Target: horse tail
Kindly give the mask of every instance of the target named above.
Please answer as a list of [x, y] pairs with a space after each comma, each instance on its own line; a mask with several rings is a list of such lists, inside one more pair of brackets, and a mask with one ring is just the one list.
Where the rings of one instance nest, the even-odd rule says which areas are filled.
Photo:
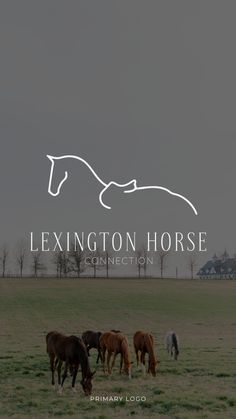
[[53, 351], [55, 340], [57, 339], [59, 335], [59, 333], [55, 331], [50, 331], [52, 332], [47, 333], [46, 338], [46, 351], [48, 354]]
[[82, 340], [86, 346], [87, 344], [87, 332], [82, 333], [82, 334], [81, 338], [82, 336]]
[[149, 355], [151, 359], [151, 361], [156, 361], [154, 352], [153, 337], [153, 336], [148, 334], [147, 332], [144, 336], [144, 341], [146, 345]]
[[124, 362], [128, 367], [130, 364], [129, 351], [128, 347], [128, 343], [126, 337], [123, 337], [122, 341], [121, 342], [121, 348], [122, 354], [124, 357]]
[[100, 339], [102, 335], [102, 332], [98, 332], [97, 335], [97, 344], [98, 350], [100, 347]]
[[104, 334], [102, 334], [99, 339], [99, 345], [101, 349], [104, 349], [106, 346], [105, 338]]
[[121, 349], [123, 354], [127, 354], [128, 356], [128, 348], [127, 341], [125, 337], [123, 337], [121, 341]]
[[172, 336], [172, 342], [175, 349], [177, 356], [179, 353], [178, 340], [177, 336], [173, 331]]

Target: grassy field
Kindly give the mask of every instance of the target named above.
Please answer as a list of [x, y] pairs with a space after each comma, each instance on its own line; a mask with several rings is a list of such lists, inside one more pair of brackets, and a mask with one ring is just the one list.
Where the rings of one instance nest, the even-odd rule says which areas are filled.
[[[0, 387], [0, 413], [1, 417], [28, 418], [48, 418], [53, 416], [96, 419], [134, 417], [177, 418], [181, 419], [200, 418], [236, 418], [236, 306], [235, 302], [236, 288], [236, 281], [144, 280], [106, 280], [102, 279], [64, 280], [45, 279], [39, 280], [21, 279], [7, 280], [0, 280]], [[77, 393], [73, 394], [70, 387], [71, 380], [67, 379], [62, 397], [51, 387], [50, 380], [49, 364], [45, 348], [45, 334], [51, 330], [56, 330], [69, 334], [81, 335], [82, 330], [90, 329], [106, 331], [112, 328], [120, 329], [128, 336], [133, 362], [132, 334], [139, 329], [147, 330], [155, 334], [156, 352], [160, 362], [157, 378], [143, 377], [141, 371], [133, 363], [132, 380], [118, 374], [118, 362], [111, 378], [104, 376], [100, 364], [94, 377], [93, 395], [146, 396], [146, 402], [128, 402], [124, 401], [106, 403], [89, 401], [83, 394], [79, 383], [80, 372], [77, 381]], [[167, 331], [173, 329], [178, 333], [180, 340], [180, 359], [176, 362], [169, 358], [164, 348], [164, 338]], [[95, 366], [95, 352], [91, 351], [90, 362], [93, 370]]]

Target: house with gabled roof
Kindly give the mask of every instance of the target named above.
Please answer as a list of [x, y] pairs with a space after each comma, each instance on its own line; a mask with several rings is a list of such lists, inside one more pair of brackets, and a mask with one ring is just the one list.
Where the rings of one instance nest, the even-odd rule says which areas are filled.
[[223, 254], [218, 257], [215, 253], [211, 260], [207, 261], [205, 264], [197, 273], [200, 279], [236, 279], [236, 256], [232, 257], [229, 257], [229, 255], [226, 250], [225, 250]]

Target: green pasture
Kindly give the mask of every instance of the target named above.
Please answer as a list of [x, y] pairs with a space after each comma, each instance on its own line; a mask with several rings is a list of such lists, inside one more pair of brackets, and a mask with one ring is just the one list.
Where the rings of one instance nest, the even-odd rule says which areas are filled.
[[[0, 281], [0, 416], [18, 418], [41, 418], [46, 419], [51, 417], [100, 419], [132, 417], [137, 418], [173, 418], [178, 419], [205, 418], [219, 419], [236, 418], [236, 281], [167, 280], [105, 279], [6, 279]], [[64, 392], [61, 396], [51, 387], [49, 365], [45, 345], [45, 334], [51, 330], [57, 330], [66, 334], [80, 335], [86, 329], [106, 331], [112, 328], [119, 329], [126, 334], [129, 340], [132, 360], [135, 361], [132, 344], [132, 337], [135, 331], [141, 329], [149, 331], [154, 334], [157, 357], [160, 361], [156, 378], [144, 377], [134, 361], [132, 368], [132, 380], [118, 374], [119, 358], [111, 377], [104, 376], [101, 366], [95, 367], [96, 351], [91, 351], [90, 361], [92, 370], [98, 368], [93, 383], [93, 395], [123, 396], [123, 400], [116, 402], [93, 402], [84, 396], [79, 382], [80, 371], [77, 380], [77, 393], [73, 394], [70, 387], [71, 379], [66, 379]], [[167, 330], [175, 330], [180, 338], [180, 359], [176, 362], [167, 355], [164, 344], [164, 338]], [[128, 402], [124, 398], [137, 395], [146, 397], [146, 402]]]

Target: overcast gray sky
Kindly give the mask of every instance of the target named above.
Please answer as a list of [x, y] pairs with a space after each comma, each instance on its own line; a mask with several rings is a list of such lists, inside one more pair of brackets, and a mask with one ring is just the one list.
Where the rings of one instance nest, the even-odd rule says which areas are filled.
[[[133, 0], [105, 1], [22, 1], [0, 1], [0, 48], [1, 66], [0, 70], [1, 120], [0, 128], [1, 148], [0, 158], [1, 224], [1, 242], [13, 243], [33, 230], [78, 231], [104, 230], [137, 231], [141, 236], [144, 231], [207, 231], [208, 237], [208, 255], [226, 249], [236, 254], [235, 226], [236, 87], [235, 22], [236, 5], [234, 1], [201, 0], [197, 1], [182, 0], [144, 1]], [[199, 215], [195, 216], [185, 203], [161, 191], [143, 192], [127, 195], [122, 199], [116, 193], [108, 192], [112, 210], [106, 211], [98, 202], [99, 186], [86, 167], [72, 162], [68, 163], [69, 179], [63, 186], [60, 196], [53, 198], [47, 192], [50, 164], [45, 155], [76, 154], [86, 159], [105, 182], [112, 180], [122, 183], [136, 178], [139, 185], [162, 185], [188, 197], [198, 209]], [[171, 266], [185, 264], [182, 256], [176, 255]]]

